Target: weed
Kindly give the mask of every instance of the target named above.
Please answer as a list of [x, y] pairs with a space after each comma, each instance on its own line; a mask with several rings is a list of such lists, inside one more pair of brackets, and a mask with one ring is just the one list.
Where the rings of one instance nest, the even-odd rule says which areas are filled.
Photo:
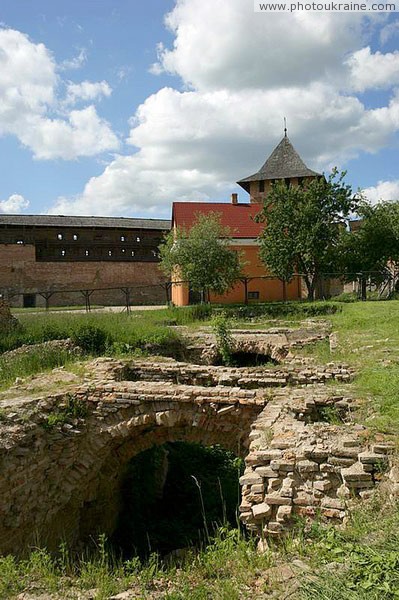
[[223, 362], [226, 366], [231, 365], [232, 359], [232, 355], [234, 348], [234, 341], [231, 329], [231, 321], [227, 318], [225, 314], [221, 314], [213, 318], [212, 325], [213, 330], [216, 337], [217, 345], [219, 351]]
[[88, 412], [86, 404], [69, 393], [63, 406], [58, 406], [55, 412], [49, 414], [43, 422], [42, 424], [45, 429], [50, 430], [58, 426], [61, 426], [73, 419], [82, 419], [86, 417]]

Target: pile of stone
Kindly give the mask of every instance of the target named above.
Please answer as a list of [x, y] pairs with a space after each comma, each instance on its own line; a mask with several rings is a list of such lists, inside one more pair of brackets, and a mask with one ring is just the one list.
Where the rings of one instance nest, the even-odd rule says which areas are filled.
[[349, 413], [350, 399], [338, 396], [329, 397], [321, 392], [314, 394], [307, 387], [307, 393], [301, 395], [296, 389], [285, 400], [281, 397], [270, 402], [259, 416], [250, 435], [251, 441], [250, 451], [245, 461], [246, 469], [240, 480], [242, 487], [242, 499], [239, 516], [249, 529], [261, 536], [268, 534], [280, 534], [291, 526], [295, 515], [305, 518], [313, 518], [317, 515], [328, 520], [342, 522], [347, 513], [348, 503], [356, 497], [368, 498], [384, 472], [388, 470], [390, 462], [389, 456], [394, 450], [394, 443], [380, 442], [369, 447], [365, 439], [365, 428], [349, 422], [335, 425], [318, 420], [321, 407], [335, 408], [341, 413]]

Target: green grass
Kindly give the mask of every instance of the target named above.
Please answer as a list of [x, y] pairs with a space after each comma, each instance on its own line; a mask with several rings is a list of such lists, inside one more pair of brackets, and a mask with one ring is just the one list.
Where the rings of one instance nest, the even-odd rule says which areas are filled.
[[360, 507], [352, 512], [351, 521], [345, 529], [338, 529], [331, 526], [323, 527], [315, 522], [306, 536], [302, 533], [300, 544], [297, 536], [295, 552], [307, 560], [312, 567], [311, 576], [303, 578], [300, 596], [301, 600], [391, 600], [399, 598], [399, 504], [388, 502], [386, 497], [376, 495], [369, 503]]
[[319, 362], [344, 362], [354, 367], [358, 373], [352, 388], [354, 394], [365, 401], [363, 408], [365, 422], [376, 431], [395, 434], [399, 432], [399, 302], [399, 301], [381, 301], [350, 303], [343, 305], [343, 311], [327, 317], [332, 324], [333, 331], [337, 332], [339, 347], [331, 354], [328, 342], [323, 342], [304, 348], [303, 354], [314, 356]]
[[[63, 598], [76, 598], [81, 590], [96, 588], [95, 597], [99, 599], [132, 587], [136, 598], [164, 598], [170, 600], [232, 600], [267, 596], [273, 590], [266, 571], [274, 562], [290, 564], [294, 558], [300, 557], [311, 566], [311, 573], [300, 576], [301, 587], [293, 596], [299, 600], [394, 600], [399, 598], [399, 506], [378, 497], [355, 511], [348, 526], [339, 530], [322, 526], [316, 522], [312, 527], [300, 525], [285, 542], [273, 548], [273, 553], [257, 554], [253, 541], [243, 539], [237, 531], [221, 531], [207, 548], [196, 554], [188, 554], [182, 565], [165, 567], [155, 555], [142, 565], [136, 558], [124, 563], [109, 555], [101, 541], [96, 555], [90, 557], [72, 556], [64, 549], [57, 558], [37, 549], [25, 560], [8, 557], [0, 558], [0, 599], [14, 598], [23, 591], [47, 592]], [[363, 400], [362, 408], [355, 418], [363, 420], [374, 435], [384, 431], [397, 439], [399, 429], [399, 300], [385, 302], [343, 303], [341, 311], [326, 315], [322, 310], [311, 318], [328, 319], [337, 333], [339, 347], [331, 354], [328, 342], [320, 342], [305, 348], [303, 352], [321, 362], [347, 363], [356, 368], [356, 380], [348, 386], [348, 391]], [[211, 315], [208, 309], [199, 309], [202, 313], [190, 308], [135, 312], [131, 314], [66, 315], [20, 315], [22, 330], [0, 339], [2, 349], [60, 336], [66, 337], [85, 324], [102, 328], [111, 341], [109, 351], [119, 354], [140, 348], [145, 351], [152, 344], [173, 348], [180, 338], [167, 324], [186, 324], [194, 327], [210, 322]], [[284, 316], [278, 314], [279, 322], [286, 320], [288, 326], [303, 317], [294, 312]], [[247, 327], [248, 322], [242, 318], [241, 323]]]
[[[45, 592], [61, 598], [77, 598], [81, 591], [95, 589], [94, 598], [101, 600], [128, 588], [133, 589], [136, 598], [158, 598], [186, 600], [206, 600], [210, 599], [231, 600], [245, 598], [252, 598], [251, 584], [255, 578], [272, 564], [272, 557], [270, 553], [262, 554], [257, 553], [254, 543], [243, 538], [238, 531], [221, 528], [207, 547], [197, 553], [188, 553], [181, 564], [166, 566], [154, 554], [143, 564], [136, 558], [123, 562], [108, 553], [104, 537], [100, 537], [96, 552], [90, 556], [72, 556], [64, 545], [56, 558], [44, 550], [34, 550], [27, 559], [19, 560], [11, 556], [0, 558], [0, 600], [11, 599], [25, 591], [33, 591], [37, 594]], [[265, 580], [264, 585], [265, 590], [269, 587]]]
[[[88, 354], [102, 354], [120, 356], [140, 351], [171, 355], [182, 353], [182, 343], [180, 333], [165, 325], [165, 321], [168, 317], [167, 311], [143, 311], [130, 314], [111, 313], [86, 315], [69, 313], [57, 314], [24, 315], [19, 317], [20, 326], [11, 332], [0, 337], [0, 353], [3, 353], [27, 345], [33, 347], [22, 354], [10, 357], [0, 354], [0, 387], [7, 387], [18, 377], [24, 377], [62, 366], [68, 365], [78, 358], [65, 351], [58, 352], [44, 347], [38, 348], [33, 345], [51, 340], [71, 338], [78, 342], [84, 337]], [[96, 353], [95, 343], [100, 339], [99, 332], [103, 334], [104, 342], [103, 347]], [[91, 335], [94, 346], [90, 346], [90, 335]]]

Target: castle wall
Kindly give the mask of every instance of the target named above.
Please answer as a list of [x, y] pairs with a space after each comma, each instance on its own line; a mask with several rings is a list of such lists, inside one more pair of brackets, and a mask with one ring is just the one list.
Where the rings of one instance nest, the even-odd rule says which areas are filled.
[[[8, 297], [13, 306], [23, 306], [23, 294], [32, 294], [52, 290], [58, 291], [50, 299], [50, 305], [68, 305], [85, 304], [85, 299], [79, 290], [127, 286], [131, 287], [130, 304], [164, 304], [166, 300], [165, 291], [160, 285], [165, 279], [158, 267], [158, 262], [124, 261], [63, 261], [56, 262], [36, 261], [35, 245], [0, 244], [0, 293]], [[125, 304], [125, 294], [120, 290], [101, 290], [94, 292], [90, 299], [92, 304], [119, 305]], [[36, 306], [45, 305], [44, 298], [36, 295]], [[75, 289], [75, 293], [66, 292]]]

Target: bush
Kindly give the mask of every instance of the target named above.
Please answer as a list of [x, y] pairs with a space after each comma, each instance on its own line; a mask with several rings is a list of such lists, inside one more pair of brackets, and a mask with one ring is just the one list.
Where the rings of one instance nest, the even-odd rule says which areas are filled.
[[240, 319], [247, 319], [261, 317], [281, 318], [284, 317], [310, 317], [327, 315], [342, 311], [341, 305], [322, 301], [320, 302], [289, 302], [285, 303], [279, 302], [272, 302], [263, 304], [249, 305], [233, 306], [214, 309], [215, 312], [227, 312], [228, 316]]
[[232, 359], [232, 353], [234, 349], [234, 341], [231, 329], [231, 322], [223, 312], [222, 314], [215, 316], [212, 322], [212, 326], [216, 339], [218, 348], [224, 365], [228, 366], [231, 365]]
[[86, 324], [79, 327], [76, 332], [72, 333], [71, 340], [88, 354], [100, 355], [104, 353], [108, 345], [112, 343], [110, 336], [101, 328], [91, 324]]

